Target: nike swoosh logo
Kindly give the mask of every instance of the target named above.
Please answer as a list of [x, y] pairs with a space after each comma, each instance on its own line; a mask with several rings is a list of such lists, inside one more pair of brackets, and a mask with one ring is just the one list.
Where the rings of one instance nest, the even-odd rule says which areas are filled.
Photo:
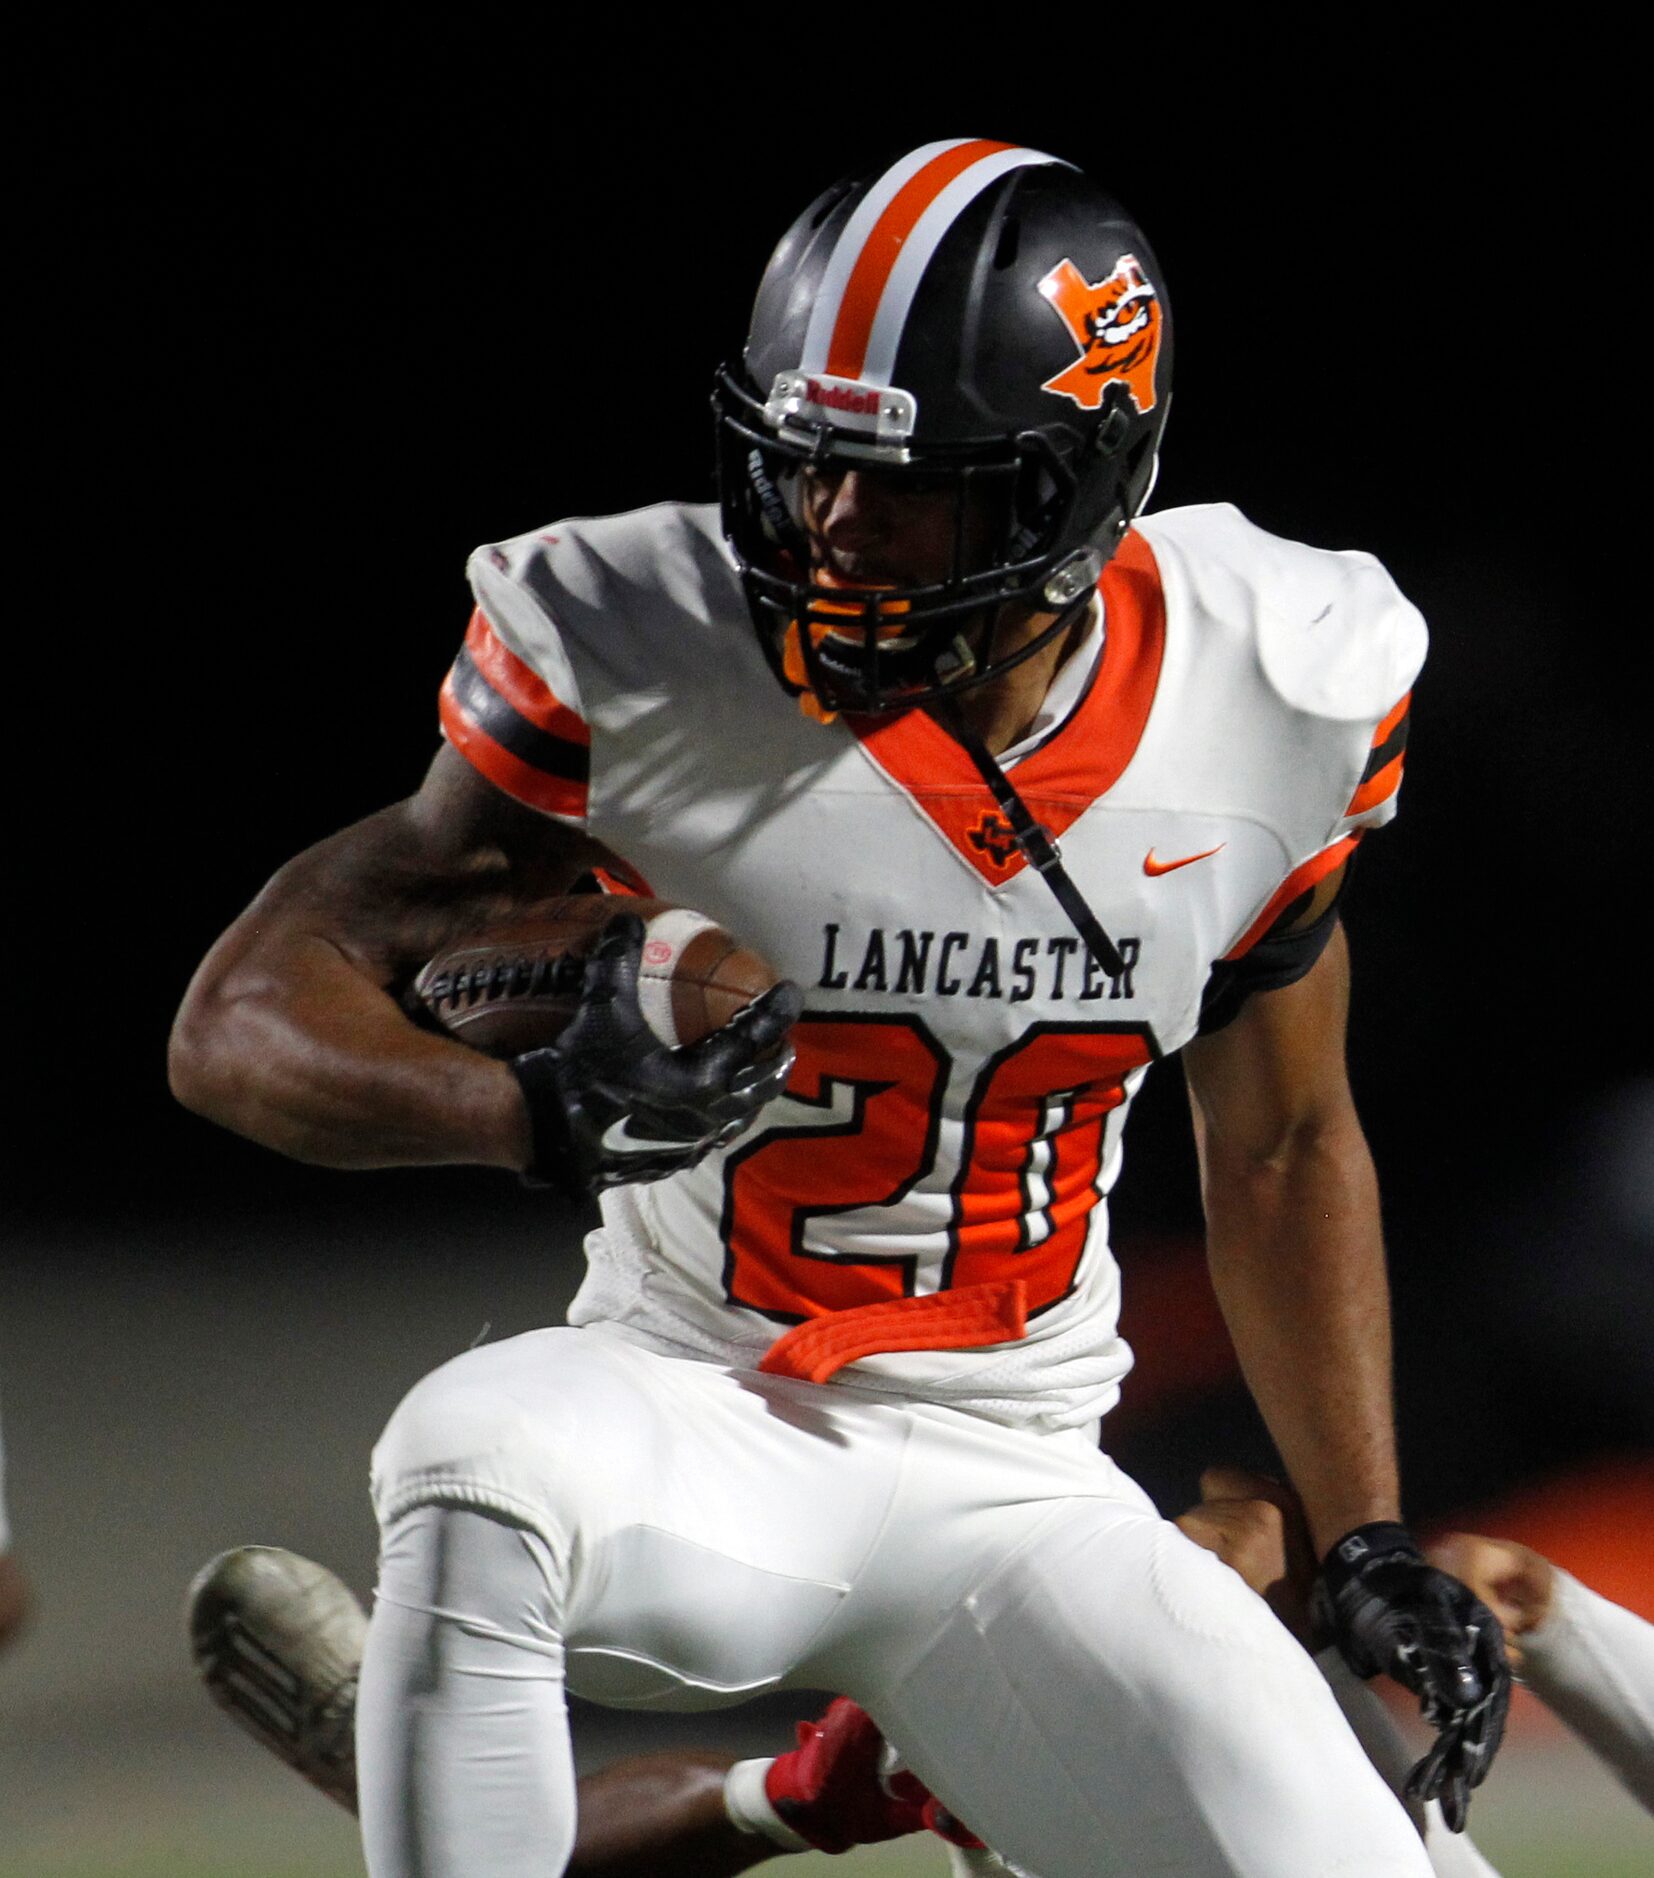
[[1143, 872], [1150, 877], [1156, 877], [1210, 857], [1221, 851], [1227, 844], [1219, 843], [1214, 848], [1169, 861], [1158, 861], [1152, 848], [1144, 859]]
[[692, 1144], [679, 1140], [662, 1140], [632, 1135], [628, 1127], [628, 1117], [610, 1124], [601, 1139], [601, 1146], [616, 1153], [641, 1153], [664, 1150], [681, 1154]]

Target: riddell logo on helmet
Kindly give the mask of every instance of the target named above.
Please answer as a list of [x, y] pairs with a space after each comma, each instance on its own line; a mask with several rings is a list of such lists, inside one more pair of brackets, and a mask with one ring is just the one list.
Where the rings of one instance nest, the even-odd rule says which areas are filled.
[[841, 385], [826, 386], [813, 378], [808, 378], [805, 385], [804, 395], [807, 401], [816, 405], [859, 415], [878, 416], [881, 393], [875, 388], [861, 393]]
[[1162, 335], [1162, 315], [1157, 293], [1133, 255], [1123, 255], [1112, 272], [1099, 282], [1090, 283], [1067, 257], [1041, 279], [1037, 288], [1061, 319], [1084, 356], [1041, 385], [1043, 390], [1068, 397], [1087, 410], [1099, 409], [1108, 385], [1122, 383], [1140, 414], [1156, 405], [1154, 375]]

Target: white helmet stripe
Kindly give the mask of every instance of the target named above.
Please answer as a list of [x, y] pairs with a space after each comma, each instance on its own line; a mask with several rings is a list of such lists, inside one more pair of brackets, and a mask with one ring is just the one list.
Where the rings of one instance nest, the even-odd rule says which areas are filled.
[[877, 386], [889, 386], [902, 333], [921, 279], [940, 242], [968, 204], [999, 177], [1019, 167], [1061, 161], [1042, 152], [978, 139], [955, 139], [930, 143], [909, 153], [877, 179], [851, 215], [828, 260], [807, 327], [801, 371], [832, 374]]
[[1015, 149], [986, 156], [948, 185], [924, 213], [905, 242], [881, 294], [860, 378], [882, 388], [890, 385], [902, 334], [923, 274], [943, 237], [966, 206], [1001, 176], [1019, 167], [1060, 161], [1032, 149]]
[[807, 328], [800, 370], [818, 374], [825, 371], [830, 340], [852, 269], [874, 227], [899, 191], [934, 158], [971, 140], [953, 139], [926, 144], [905, 155], [873, 184], [850, 218], [830, 255]]

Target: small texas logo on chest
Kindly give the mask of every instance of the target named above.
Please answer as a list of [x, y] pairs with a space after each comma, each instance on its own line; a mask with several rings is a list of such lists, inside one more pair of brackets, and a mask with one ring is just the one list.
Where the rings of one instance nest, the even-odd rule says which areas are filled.
[[1156, 291], [1133, 255], [1122, 256], [1111, 274], [1092, 284], [1067, 257], [1042, 278], [1037, 289], [1063, 321], [1083, 356], [1041, 385], [1043, 390], [1069, 397], [1086, 410], [1100, 409], [1109, 385], [1121, 383], [1141, 414], [1156, 406], [1154, 374], [1162, 337], [1162, 311]]
[[984, 810], [974, 825], [966, 831], [966, 837], [972, 847], [987, 857], [995, 867], [1002, 871], [1008, 869], [1019, 850], [1015, 835], [1008, 821], [996, 811]]

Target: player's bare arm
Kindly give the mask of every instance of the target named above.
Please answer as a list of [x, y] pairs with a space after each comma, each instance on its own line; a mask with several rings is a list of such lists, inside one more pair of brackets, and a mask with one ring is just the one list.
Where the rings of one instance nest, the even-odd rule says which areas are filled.
[[168, 1065], [174, 1092], [188, 1107], [286, 1155], [339, 1168], [472, 1162], [521, 1170], [530, 1160], [529, 1124], [522, 1091], [508, 1066], [410, 1023], [396, 995], [422, 962], [445, 944], [554, 896], [605, 855], [581, 832], [515, 803], [444, 746], [417, 793], [319, 842], [283, 867], [210, 951], [187, 991], [172, 1037]]
[[1438, 1733], [1436, 1745], [1409, 1777], [1410, 1794], [1440, 1798], [1449, 1826], [1462, 1830], [1470, 1788], [1481, 1780], [1502, 1736], [1509, 1681], [1498, 1623], [1467, 1587], [1427, 1564], [1401, 1520], [1392, 1415], [1389, 1301], [1375, 1172], [1349, 1089], [1343, 1048], [1349, 997], [1348, 950], [1338, 927], [1315, 966], [1294, 984], [1252, 997], [1230, 1026], [1189, 1046], [1186, 1067], [1201, 1165], [1212, 1278], [1248, 1384], [1300, 1494], [1316, 1552], [1324, 1557], [1314, 1616], [1359, 1675], [1385, 1671], [1411, 1687]]
[[1231, 1025], [1186, 1047], [1185, 1062], [1200, 1156], [1212, 1277], [1247, 1380], [1302, 1498], [1318, 1553], [1359, 1524], [1399, 1518], [1391, 1395], [1389, 1309], [1376, 1178], [1348, 1085], [1343, 1052], [1350, 979], [1347, 946], [1339, 930], [1309, 973], [1293, 985], [1252, 997]]

